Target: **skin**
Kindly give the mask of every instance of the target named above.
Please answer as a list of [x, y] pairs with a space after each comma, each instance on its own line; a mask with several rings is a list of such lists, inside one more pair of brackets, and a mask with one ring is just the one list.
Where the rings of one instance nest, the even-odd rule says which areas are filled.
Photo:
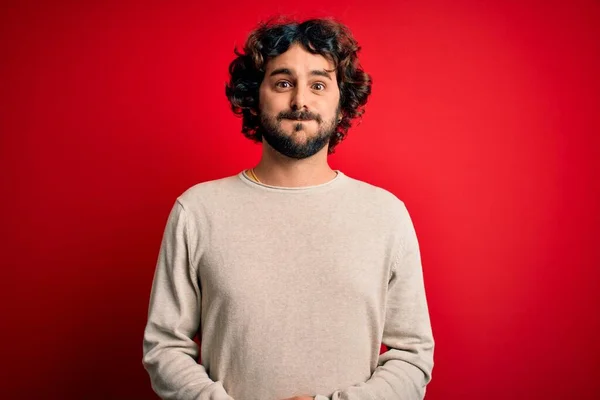
[[[279, 134], [286, 135], [297, 144], [303, 144], [335, 126], [341, 117], [339, 110], [340, 95], [333, 62], [322, 56], [310, 53], [298, 44], [294, 44], [284, 53], [270, 60], [266, 65], [265, 76], [259, 88], [259, 111], [262, 119], [266, 118], [275, 124]], [[327, 157], [328, 143], [313, 155], [300, 159], [288, 157], [275, 150], [263, 137], [263, 148], [261, 160], [254, 170], [260, 181], [268, 185], [288, 187], [298, 187], [322, 184], [334, 178], [337, 174], [329, 166]], [[303, 111], [318, 116], [318, 120], [298, 121], [287, 119], [276, 120], [281, 112]]]
[[282, 399], [285, 400], [312, 400], [315, 398], [311, 396], [297, 396], [295, 397], [290, 398], [286, 399]]

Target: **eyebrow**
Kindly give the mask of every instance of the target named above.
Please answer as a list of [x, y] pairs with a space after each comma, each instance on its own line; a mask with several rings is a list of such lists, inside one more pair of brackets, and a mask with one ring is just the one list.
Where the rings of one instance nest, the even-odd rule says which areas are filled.
[[[269, 75], [271, 78], [271, 76], [280, 75], [287, 75], [292, 76], [294, 75], [289, 68], [277, 68], [272, 71]], [[310, 71], [309, 75], [314, 76], [321, 76], [331, 80], [331, 78], [329, 74], [326, 70], [313, 70], [311, 71]]]

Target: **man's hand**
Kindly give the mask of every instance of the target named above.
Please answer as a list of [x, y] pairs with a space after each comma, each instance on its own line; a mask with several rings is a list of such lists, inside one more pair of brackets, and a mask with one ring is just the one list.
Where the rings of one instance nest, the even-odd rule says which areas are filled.
[[296, 396], [291, 398], [283, 399], [284, 400], [314, 400], [314, 396], [310, 396], [305, 395], [301, 396]]

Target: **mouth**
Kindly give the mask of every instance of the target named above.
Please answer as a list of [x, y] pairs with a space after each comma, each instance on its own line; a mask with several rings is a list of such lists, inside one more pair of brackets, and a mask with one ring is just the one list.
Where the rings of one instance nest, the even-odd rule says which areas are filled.
[[285, 118], [291, 121], [300, 122], [308, 121], [312, 121], [313, 119], [292, 118]]

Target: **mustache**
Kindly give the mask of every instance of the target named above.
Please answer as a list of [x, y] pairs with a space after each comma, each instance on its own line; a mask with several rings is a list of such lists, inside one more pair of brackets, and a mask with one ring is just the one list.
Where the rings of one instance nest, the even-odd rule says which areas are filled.
[[314, 120], [321, 124], [322, 120], [321, 115], [306, 111], [283, 111], [278, 114], [277, 119], [279, 122], [283, 119], [299, 120], [304, 121], [310, 120]]

